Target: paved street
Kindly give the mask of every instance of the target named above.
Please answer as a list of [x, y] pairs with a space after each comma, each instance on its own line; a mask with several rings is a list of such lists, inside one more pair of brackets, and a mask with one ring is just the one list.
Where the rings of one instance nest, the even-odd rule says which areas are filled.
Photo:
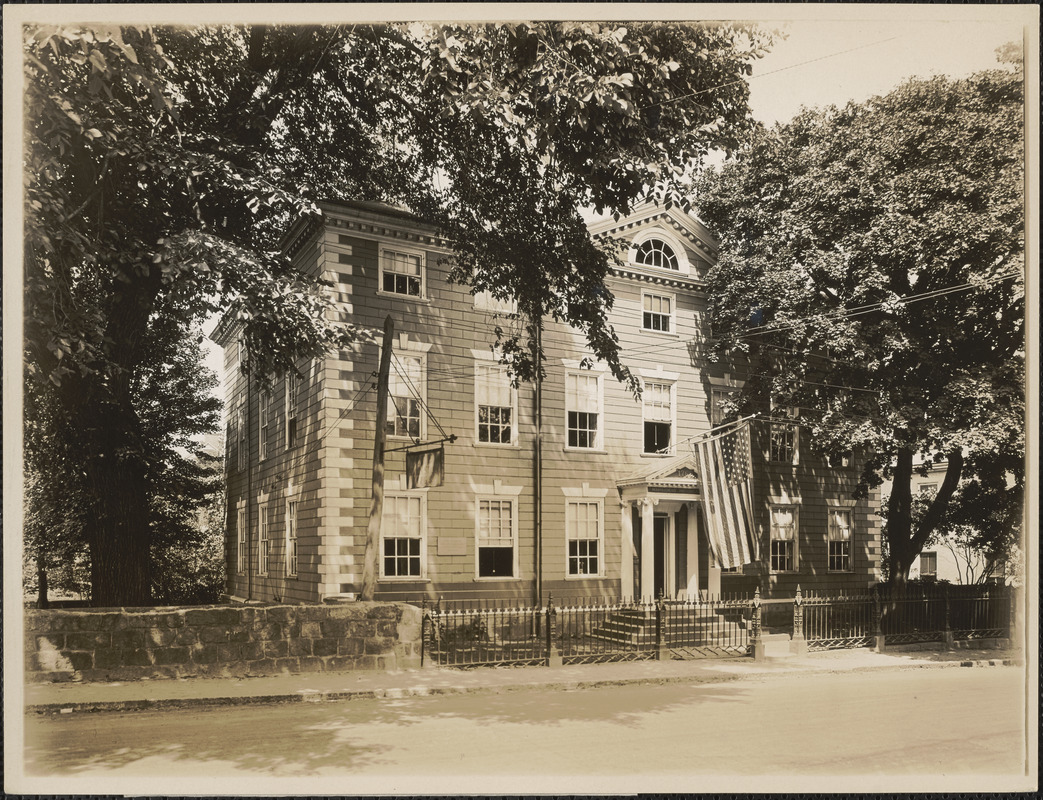
[[284, 791], [311, 776], [340, 778], [320, 785], [336, 792], [460, 790], [476, 780], [489, 790], [535, 791], [540, 788], [620, 790], [624, 787], [694, 789], [713, 776], [777, 775], [804, 778], [844, 775], [848, 791], [872, 785], [849, 776], [895, 777], [904, 784], [931, 776], [1018, 775], [1022, 770], [1024, 739], [1022, 724], [1023, 670], [999, 666], [991, 669], [906, 670], [839, 674], [765, 676], [727, 683], [623, 686], [575, 691], [529, 691], [498, 695], [472, 695], [182, 711], [90, 714], [27, 718], [27, 770], [30, 774], [105, 779], [98, 787], [111, 792], [126, 788], [123, 778], [174, 776], [179, 790], [194, 791], [205, 775], [213, 791], [228, 791], [218, 776], [265, 776], [268, 791]]

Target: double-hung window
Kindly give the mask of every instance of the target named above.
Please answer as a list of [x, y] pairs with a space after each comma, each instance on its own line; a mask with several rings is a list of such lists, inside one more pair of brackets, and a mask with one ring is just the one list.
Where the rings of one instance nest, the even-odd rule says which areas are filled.
[[850, 509], [840, 509], [830, 508], [829, 512], [828, 537], [828, 570], [835, 572], [847, 572], [851, 570], [852, 513]]
[[271, 398], [270, 392], [265, 391], [260, 394], [259, 401], [259, 460], [264, 461], [267, 457], [268, 452], [269, 422]]
[[729, 416], [726, 410], [727, 403], [731, 401], [735, 390], [731, 389], [711, 388], [710, 393], [710, 414], [711, 426], [715, 428], [723, 424]]
[[479, 578], [515, 578], [516, 544], [516, 503], [514, 499], [502, 498], [479, 498], [477, 512], [477, 573]]
[[292, 368], [286, 372], [285, 413], [286, 445], [288, 450], [297, 444], [299, 439], [298, 422], [298, 412], [297, 408], [300, 392], [300, 382], [299, 377], [295, 369]]
[[248, 548], [247, 532], [246, 505], [245, 500], [240, 500], [237, 505], [236, 525], [237, 539], [237, 572], [241, 574], [245, 573], [247, 568]]
[[287, 577], [295, 577], [298, 572], [298, 537], [297, 533], [298, 503], [297, 499], [288, 499], [286, 507], [286, 571]]
[[496, 314], [517, 314], [517, 301], [510, 299], [502, 299], [494, 297], [490, 290], [482, 290], [474, 292], [474, 306], [476, 310]]
[[383, 292], [415, 297], [424, 297], [424, 254], [417, 252], [410, 252], [381, 248], [379, 257], [380, 271], [380, 287]]
[[566, 418], [567, 444], [569, 448], [600, 449], [602, 445], [601, 427], [602, 423], [602, 395], [601, 374], [582, 371], [566, 372]]
[[425, 512], [425, 498], [418, 494], [393, 494], [385, 496], [381, 525], [381, 574], [384, 579], [421, 579], [424, 575], [424, 532], [426, 527]]
[[572, 499], [566, 501], [567, 577], [596, 577], [601, 575], [602, 565], [602, 504], [600, 500], [590, 499]]
[[642, 318], [642, 328], [645, 330], [668, 333], [673, 331], [673, 296], [649, 293], [643, 293], [642, 298], [643, 307]]
[[798, 426], [796, 421], [798, 416], [798, 409], [794, 407], [788, 407], [782, 417], [773, 417], [770, 426], [770, 449], [769, 456], [771, 463], [796, 464], [799, 456], [798, 443]]
[[796, 570], [798, 561], [797, 547], [798, 543], [797, 534], [798, 529], [797, 518], [797, 508], [793, 506], [770, 506], [770, 567], [772, 572], [791, 572]]
[[265, 576], [269, 574], [271, 558], [271, 521], [269, 515], [269, 505], [266, 501], [258, 504], [259, 535], [258, 566], [258, 576]]
[[670, 383], [645, 380], [643, 386], [642, 397], [644, 424], [644, 454], [668, 454], [672, 444], [672, 432], [674, 423], [673, 400], [674, 384]]
[[245, 402], [241, 402], [238, 407], [237, 412], [237, 462], [239, 470], [245, 470], [248, 462], [247, 414]]
[[475, 397], [477, 442], [485, 444], [513, 444], [516, 430], [516, 393], [512, 386], [505, 366], [499, 364], [483, 363], [475, 364]]
[[937, 576], [937, 553], [933, 551], [926, 551], [921, 553], [919, 557], [920, 569], [920, 576], [932, 578]]
[[393, 354], [389, 382], [389, 394], [386, 415], [386, 433], [390, 436], [407, 437], [415, 440], [422, 438], [423, 427], [422, 406], [424, 391], [424, 358], [420, 356]]

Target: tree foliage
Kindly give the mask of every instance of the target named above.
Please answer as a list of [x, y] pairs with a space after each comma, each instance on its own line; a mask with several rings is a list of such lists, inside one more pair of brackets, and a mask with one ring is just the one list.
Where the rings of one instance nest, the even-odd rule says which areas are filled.
[[[979, 486], [998, 507], [1017, 502], [1023, 481], [1024, 435], [1024, 254], [1022, 74], [998, 68], [955, 81], [944, 77], [907, 81], [889, 94], [839, 108], [804, 110], [790, 122], [758, 133], [736, 158], [705, 177], [699, 189], [699, 214], [720, 241], [720, 259], [708, 278], [717, 352], [749, 357], [753, 379], [745, 386], [744, 403], [748, 410], [764, 410], [769, 397], [778, 406], [796, 406], [815, 443], [832, 456], [854, 448], [869, 454], [860, 482], [862, 491], [890, 477], [893, 481], [885, 528], [892, 579], [902, 580], [932, 530], [941, 524], [963, 477], [969, 480], [959, 494], [968, 498]], [[944, 458], [948, 469], [934, 498], [914, 524], [911, 513], [913, 474]], [[1000, 534], [990, 521], [980, 529], [988, 540]]]
[[[711, 148], [733, 149], [750, 125], [745, 78], [768, 39], [746, 27], [581, 25], [542, 23], [480, 26], [275, 26], [188, 28], [26, 27], [24, 39], [26, 139], [26, 371], [46, 391], [57, 435], [81, 467], [96, 604], [147, 603], [152, 460], [145, 423], [135, 406], [136, 381], [160, 364], [148, 346], [150, 331], [173, 315], [187, 322], [230, 311], [243, 323], [251, 368], [260, 375], [292, 368], [295, 358], [350, 344], [362, 335], [314, 278], [297, 273], [278, 248], [290, 221], [315, 211], [317, 199], [367, 198], [403, 203], [431, 220], [460, 250], [453, 277], [500, 296], [515, 295], [534, 335], [546, 313], [584, 329], [595, 354], [627, 379], [606, 314], [613, 300], [602, 283], [613, 255], [592, 245], [576, 209], [581, 202], [623, 213], [642, 196], [685, 202], [681, 178]], [[519, 375], [529, 375], [541, 356], [508, 335], [503, 345]]]

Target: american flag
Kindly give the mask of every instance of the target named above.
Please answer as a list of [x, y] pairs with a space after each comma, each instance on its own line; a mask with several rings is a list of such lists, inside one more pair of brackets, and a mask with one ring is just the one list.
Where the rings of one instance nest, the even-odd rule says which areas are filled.
[[758, 560], [758, 546], [753, 523], [751, 489], [752, 477], [749, 421], [726, 433], [699, 441], [694, 447], [696, 459], [699, 466], [704, 509], [711, 548], [720, 565], [725, 568], [737, 567]]

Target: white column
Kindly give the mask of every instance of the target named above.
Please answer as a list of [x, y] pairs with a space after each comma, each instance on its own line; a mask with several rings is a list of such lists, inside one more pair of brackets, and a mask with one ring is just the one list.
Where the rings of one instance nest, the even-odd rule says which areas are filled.
[[633, 524], [632, 513], [633, 505], [631, 501], [620, 502], [622, 539], [621, 546], [620, 586], [621, 598], [631, 597], [634, 592], [634, 582], [633, 563], [635, 552], [633, 537]]
[[642, 503], [641, 591], [643, 598], [654, 598], [654, 501], [650, 498], [645, 498]]
[[687, 518], [686, 532], [687, 536], [687, 571], [688, 581], [686, 589], [689, 598], [698, 598], [699, 586], [699, 547], [698, 524], [698, 513], [696, 503], [685, 503]]

